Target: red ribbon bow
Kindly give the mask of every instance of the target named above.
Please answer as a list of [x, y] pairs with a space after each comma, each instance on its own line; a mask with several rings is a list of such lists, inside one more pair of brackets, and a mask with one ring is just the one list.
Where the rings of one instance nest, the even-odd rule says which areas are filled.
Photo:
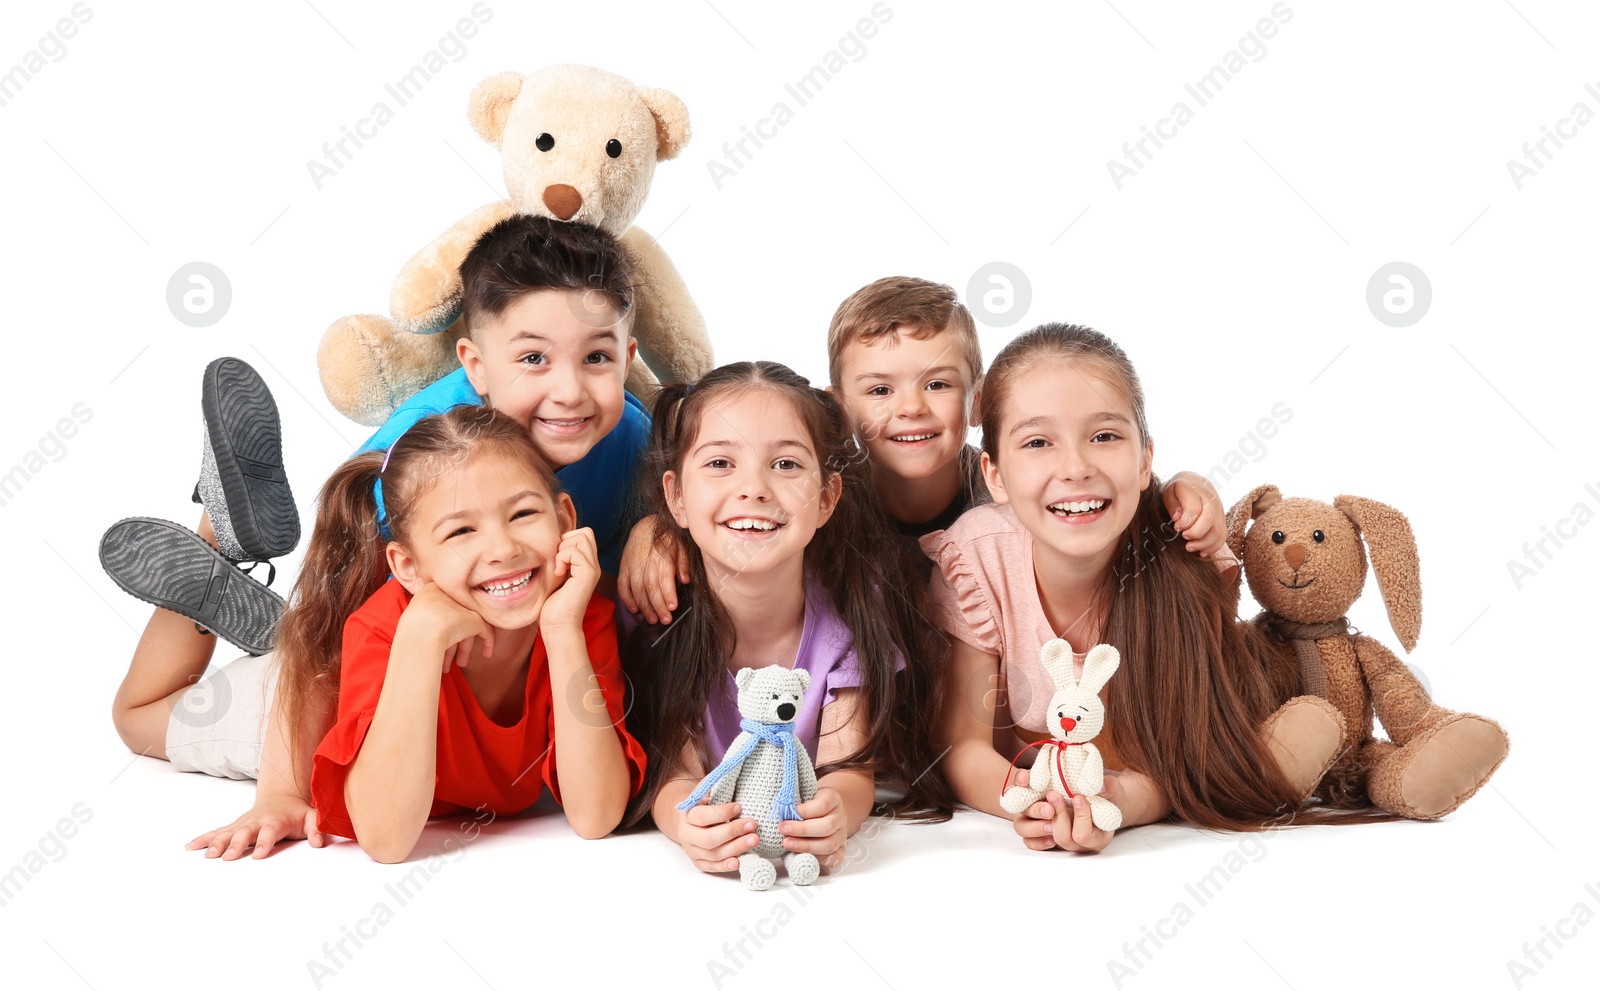
[[[1035, 741], [1026, 745], [1018, 751], [1007, 771], [1000, 791], [1002, 796], [1010, 785], [1012, 774], [1015, 770], [1016, 759], [1032, 747], [1054, 744], [1058, 747], [1056, 755], [1056, 771], [1058, 780], [1069, 800], [1076, 797], [1072, 791], [1065, 777], [1064, 762], [1065, 747], [1081, 746], [1087, 741], [1069, 742], [1053, 739]], [[1034, 785], [1030, 776], [1030, 787]]]

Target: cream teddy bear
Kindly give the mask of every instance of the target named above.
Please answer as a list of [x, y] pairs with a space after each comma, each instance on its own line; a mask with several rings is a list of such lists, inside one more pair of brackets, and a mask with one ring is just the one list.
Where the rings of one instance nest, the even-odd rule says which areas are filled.
[[1059, 638], [1049, 641], [1041, 651], [1041, 663], [1056, 688], [1047, 708], [1047, 725], [1054, 739], [1042, 744], [1029, 774], [1027, 786], [1015, 785], [1004, 790], [1000, 805], [1015, 816], [1053, 791], [1065, 794], [1069, 800], [1080, 795], [1087, 798], [1095, 827], [1112, 832], [1122, 825], [1122, 814], [1116, 805], [1101, 795], [1104, 785], [1104, 762], [1097, 748], [1089, 741], [1098, 735], [1105, 722], [1105, 709], [1098, 693], [1121, 664], [1119, 651], [1107, 644], [1096, 645], [1086, 656], [1080, 678], [1075, 675], [1071, 645]]
[[621, 76], [590, 66], [560, 64], [524, 76], [510, 71], [480, 82], [469, 99], [468, 116], [475, 133], [502, 151], [503, 177], [511, 198], [484, 206], [460, 220], [411, 258], [398, 273], [390, 296], [391, 317], [362, 315], [340, 318], [327, 329], [318, 350], [318, 365], [324, 390], [333, 407], [356, 422], [376, 427], [416, 391], [458, 368], [454, 343], [463, 335], [459, 265], [481, 234], [503, 219], [521, 212], [594, 225], [618, 237], [634, 257], [639, 271], [632, 329], [643, 361], [634, 363], [627, 388], [648, 404], [660, 377], [669, 381], [695, 381], [712, 367], [712, 354], [702, 318], [674, 265], [653, 237], [632, 225], [648, 194], [656, 162], [674, 158], [690, 138], [686, 105], [669, 91], [636, 85]]
[[742, 731], [732, 742], [723, 760], [677, 808], [686, 812], [707, 796], [711, 805], [737, 801], [744, 815], [756, 819], [759, 845], [739, 857], [739, 871], [746, 888], [766, 891], [776, 879], [776, 870], [769, 858], [781, 856], [789, 877], [796, 885], [810, 885], [820, 874], [820, 864], [814, 854], [785, 852], [779, 822], [801, 818], [794, 807], [815, 797], [817, 789], [815, 770], [806, 750], [794, 736], [793, 721], [812, 682], [808, 671], [774, 666], [740, 669], [735, 676]]

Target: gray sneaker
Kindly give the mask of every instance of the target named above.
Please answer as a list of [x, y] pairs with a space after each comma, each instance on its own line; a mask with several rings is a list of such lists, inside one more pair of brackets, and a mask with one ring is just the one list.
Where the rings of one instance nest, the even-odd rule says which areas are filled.
[[273, 649], [276, 625], [285, 608], [284, 599], [251, 577], [195, 533], [175, 523], [149, 518], [129, 518], [112, 525], [101, 539], [99, 555], [103, 569], [125, 591], [139, 599], [191, 619], [205, 632], [214, 632], [250, 654], [259, 655]]
[[225, 356], [210, 363], [203, 374], [202, 403], [206, 430], [200, 478], [193, 499], [205, 506], [223, 556], [233, 561], [265, 562], [288, 553], [297, 545], [301, 533], [299, 515], [284, 471], [279, 414], [267, 385], [249, 364], [239, 359]]

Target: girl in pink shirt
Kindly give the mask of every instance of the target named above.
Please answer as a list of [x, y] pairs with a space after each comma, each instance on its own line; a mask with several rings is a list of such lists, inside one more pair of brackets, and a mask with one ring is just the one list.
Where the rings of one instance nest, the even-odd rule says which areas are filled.
[[[1045, 712], [1053, 687], [1040, 662], [1041, 646], [1058, 636], [1071, 644], [1080, 669], [1089, 647], [1105, 641], [1121, 651], [1121, 666], [1104, 691], [1108, 721], [1096, 743], [1107, 759], [1106, 797], [1121, 809], [1125, 826], [1153, 822], [1171, 815], [1205, 828], [1258, 829], [1298, 807], [1333, 758], [1340, 738], [1338, 715], [1323, 699], [1299, 698], [1279, 708], [1266, 674], [1273, 656], [1237, 618], [1237, 585], [1218, 571], [1232, 564], [1186, 553], [1161, 501], [1139, 379], [1121, 348], [1088, 328], [1047, 323], [1017, 338], [1002, 351], [987, 373], [982, 400], [983, 470], [995, 504], [971, 509], [948, 530], [923, 537], [922, 547], [937, 564], [931, 592], [942, 624], [954, 640], [939, 731], [951, 750], [942, 765], [961, 802], [1010, 819], [999, 803], [1002, 783], [1021, 742], [1046, 737]], [[1052, 794], [1015, 818], [1015, 829], [1031, 849], [1100, 850], [1112, 835], [1093, 826], [1085, 799]]]

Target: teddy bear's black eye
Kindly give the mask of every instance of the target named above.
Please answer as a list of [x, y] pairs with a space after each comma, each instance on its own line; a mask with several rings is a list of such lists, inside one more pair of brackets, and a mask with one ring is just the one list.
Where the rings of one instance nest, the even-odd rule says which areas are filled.
[[608, 156], [614, 159], [619, 157], [622, 152], [622, 145], [617, 139], [613, 138], [608, 141], [605, 147], [605, 150]]
[[1320, 530], [1315, 530], [1312, 535], [1314, 542], [1320, 543], [1324, 541], [1325, 537], [1324, 533]]
[[547, 152], [553, 148], [555, 141], [552, 135], [546, 132], [538, 135], [535, 141], [536, 148], [542, 152]]
[[775, 692], [772, 696], [773, 699], [776, 700], [780, 698], [780, 695], [776, 693]]
[[1285, 534], [1281, 531], [1274, 531], [1271, 536], [1272, 541], [1276, 544], [1282, 544], [1285, 540]]

